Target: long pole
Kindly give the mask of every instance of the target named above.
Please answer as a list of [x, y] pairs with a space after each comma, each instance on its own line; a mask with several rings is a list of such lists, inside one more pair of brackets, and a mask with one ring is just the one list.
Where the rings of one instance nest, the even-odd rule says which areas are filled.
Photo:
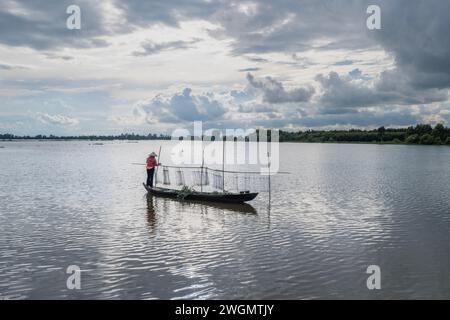
[[224, 136], [222, 140], [223, 140], [223, 149], [222, 170], [222, 190], [224, 194], [225, 192], [225, 160], [225, 143], [226, 137]]
[[268, 160], [268, 174], [269, 174], [268, 178], [269, 194], [269, 204], [270, 206], [271, 192], [271, 167], [270, 154], [268, 150], [267, 154]]
[[202, 149], [202, 159], [201, 174], [201, 178], [200, 182], [201, 188], [201, 192], [203, 192], [203, 176], [204, 160], [204, 149]]
[[267, 154], [268, 158], [268, 171], [269, 175], [268, 180], [269, 193], [268, 210], [268, 226], [270, 229], [270, 220], [271, 202], [271, 165], [269, 149], [268, 150]]
[[[260, 174], [260, 171], [239, 171], [225, 170], [226, 173], [230, 173], [247, 174]], [[200, 166], [183, 166], [182, 168], [183, 168], [188, 169], [198, 169], [202, 167]], [[211, 171], [222, 172], [222, 169], [216, 169], [210, 168], [205, 166], [205, 168]], [[286, 174], [286, 175], [291, 174], [291, 172], [281, 171], [277, 172], [277, 175]], [[164, 165], [164, 167], [169, 168], [181, 168], [181, 167], [180, 166], [176, 166]], [[131, 163], [131, 165], [145, 165], [147, 164]]]
[[156, 167], [155, 178], [155, 188], [157, 185], [157, 176], [159, 165], [160, 156], [161, 152], [161, 146], [160, 146], [158, 154], [157, 162], [158, 166]]

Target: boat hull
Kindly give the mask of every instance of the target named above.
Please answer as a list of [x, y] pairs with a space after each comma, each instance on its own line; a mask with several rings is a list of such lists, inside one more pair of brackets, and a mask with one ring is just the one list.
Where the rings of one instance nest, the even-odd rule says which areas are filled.
[[[196, 192], [186, 195], [182, 200], [191, 201], [219, 202], [224, 203], [242, 203], [250, 201], [256, 198], [259, 193], [229, 193], [225, 194], [207, 193]], [[143, 184], [148, 193], [153, 195], [162, 197], [178, 199], [179, 192], [178, 190], [161, 188], [154, 187], [154, 188], [149, 187]]]

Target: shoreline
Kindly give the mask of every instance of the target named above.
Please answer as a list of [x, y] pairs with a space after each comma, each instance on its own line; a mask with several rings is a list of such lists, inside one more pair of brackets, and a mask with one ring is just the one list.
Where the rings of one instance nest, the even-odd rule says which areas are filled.
[[[138, 139], [134, 140], [130, 139], [127, 140], [123, 139], [62, 139], [35, 139], [32, 138], [28, 139], [0, 139], [0, 142], [28, 142], [26, 141], [35, 142], [100, 142], [117, 142], [136, 143], [146, 141], [177, 141], [179, 140], [163, 139]], [[367, 145], [392, 145], [415, 146], [439, 146], [450, 147], [450, 145], [444, 144], [423, 144], [417, 143], [395, 142], [379, 142], [375, 141], [371, 142], [363, 141], [326, 141], [322, 142], [316, 141], [280, 141], [281, 144], [287, 143], [302, 144], [344, 144]], [[3, 147], [5, 146], [0, 146], [0, 148]]]

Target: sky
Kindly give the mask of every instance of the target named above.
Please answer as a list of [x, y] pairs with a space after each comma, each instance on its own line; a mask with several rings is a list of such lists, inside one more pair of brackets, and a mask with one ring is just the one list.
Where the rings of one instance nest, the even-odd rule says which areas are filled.
[[[108, 0], [101, 1], [73, 0], [0, 0], [0, 132], [21, 135], [51, 134], [60, 135], [141, 133], [169, 133], [178, 128], [193, 128], [193, 121], [202, 121], [204, 128], [273, 128], [289, 130], [401, 127], [422, 123], [450, 125], [449, 89], [450, 85], [450, 0], [293, 0], [225, 1], [203, 0], [128, 1]], [[381, 29], [370, 30], [365, 22], [371, 15], [366, 12], [369, 5], [380, 6]], [[70, 5], [77, 5], [81, 11], [81, 29], [67, 29], [67, 19], [72, 15], [65, 12]]]

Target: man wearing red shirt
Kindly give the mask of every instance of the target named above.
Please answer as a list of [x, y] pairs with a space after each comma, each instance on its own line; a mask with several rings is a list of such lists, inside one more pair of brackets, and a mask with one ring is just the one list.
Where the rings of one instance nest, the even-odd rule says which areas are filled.
[[155, 168], [155, 167], [161, 164], [157, 162], [156, 157], [157, 156], [156, 153], [152, 152], [148, 157], [146, 161], [147, 177], [147, 186], [152, 187], [153, 187], [153, 179]]

